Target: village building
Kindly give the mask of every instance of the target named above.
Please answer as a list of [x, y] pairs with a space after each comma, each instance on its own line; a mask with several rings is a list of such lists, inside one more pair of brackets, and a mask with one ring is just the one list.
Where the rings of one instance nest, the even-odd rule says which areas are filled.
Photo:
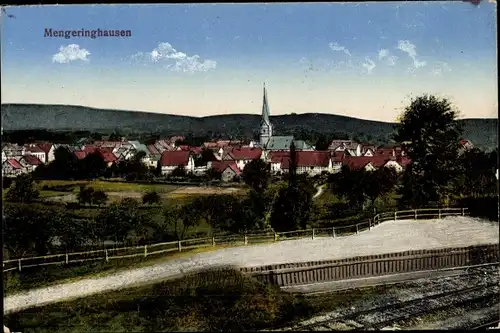
[[265, 157], [263, 149], [259, 148], [242, 147], [240, 148], [233, 148], [226, 153], [221, 160], [228, 161], [234, 161], [240, 170], [243, 170], [245, 166], [253, 160], [262, 159], [264, 161]]
[[161, 156], [159, 162], [161, 167], [161, 171], [162, 175], [166, 175], [170, 174], [178, 167], [184, 167], [185, 173], [193, 173], [195, 168], [194, 164], [194, 160], [191, 151], [164, 151]]
[[[297, 174], [306, 174], [311, 176], [318, 175], [325, 172], [331, 173], [332, 169], [332, 162], [330, 156], [330, 152], [326, 151], [296, 151], [296, 162], [297, 166], [296, 170]], [[281, 164], [281, 170], [284, 172], [289, 172], [290, 162], [291, 162], [290, 158], [283, 158]]]
[[23, 167], [20, 163], [20, 162], [13, 158], [7, 158], [2, 164], [2, 173], [3, 177], [16, 177], [22, 174], [27, 172], [26, 168]]

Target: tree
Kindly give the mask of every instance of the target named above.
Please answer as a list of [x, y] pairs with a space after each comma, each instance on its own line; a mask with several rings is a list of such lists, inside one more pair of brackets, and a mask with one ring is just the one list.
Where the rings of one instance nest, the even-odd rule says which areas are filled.
[[[424, 200], [423, 204], [433, 201], [439, 201], [448, 197], [454, 180], [460, 173], [460, 167], [457, 163], [460, 145], [459, 140], [462, 133], [462, 129], [457, 121], [458, 112], [447, 99], [440, 99], [431, 95], [423, 95], [412, 100], [406, 108], [396, 129], [395, 140], [402, 144], [408, 156], [412, 160], [413, 166], [409, 169], [414, 174], [410, 177], [402, 177], [405, 179], [416, 178], [419, 185], [416, 190], [422, 192], [417, 196]], [[403, 183], [403, 187], [409, 187], [410, 183]], [[405, 192], [411, 191], [405, 188]]]
[[155, 191], [151, 191], [146, 193], [145, 193], [142, 199], [143, 204], [157, 204], [161, 203], [161, 198], [159, 194]]
[[34, 251], [34, 255], [45, 255], [49, 250], [59, 230], [61, 225], [67, 224], [69, 219], [66, 212], [58, 207], [48, 206], [44, 206], [40, 204], [10, 204], [5, 206], [4, 215], [4, 228], [3, 233], [5, 243], [10, 251], [17, 256], [23, 256], [25, 253]]
[[291, 186], [295, 185], [297, 181], [296, 177], [297, 171], [297, 164], [298, 164], [295, 144], [292, 140], [292, 142], [290, 146], [289, 169], [289, 186]]
[[393, 189], [395, 185], [397, 180], [397, 176], [395, 170], [391, 168], [382, 167], [372, 172], [365, 172], [365, 177], [361, 181], [363, 182], [364, 192], [365, 196], [370, 200], [370, 204], [374, 205], [376, 199], [387, 194]]
[[181, 178], [186, 177], [187, 174], [184, 166], [183, 165], [179, 165], [172, 171], [171, 175], [172, 177]]
[[261, 193], [267, 188], [270, 176], [270, 165], [259, 158], [248, 163], [244, 168], [242, 174], [242, 178], [246, 184], [250, 186], [255, 193]]
[[289, 186], [280, 190], [278, 197], [274, 205], [271, 217], [271, 225], [275, 231], [284, 231], [302, 229], [306, 228], [310, 218], [312, 203], [312, 192], [302, 184]]
[[212, 168], [211, 168], [209, 169], [208, 169], [205, 175], [206, 176], [208, 180], [220, 180], [222, 176], [222, 172], [221, 172], [216, 169]]
[[328, 150], [330, 143], [327, 136], [322, 134], [320, 134], [317, 140], [315, 145], [315, 149], [318, 151]]
[[13, 182], [8, 190], [5, 195], [5, 200], [9, 202], [13, 202], [26, 203], [32, 202], [39, 198], [39, 191], [34, 181], [30, 175], [26, 174], [22, 174], [17, 177]]
[[100, 213], [97, 220], [101, 224], [102, 232], [102, 239], [109, 238], [119, 241], [125, 241], [130, 232], [140, 227], [144, 223], [145, 217], [139, 210], [139, 202], [131, 198], [126, 198], [117, 203], [113, 203]]
[[78, 194], [77, 195], [77, 199], [78, 201], [81, 205], [92, 204], [93, 200], [94, 190], [94, 188], [90, 187], [80, 186], [80, 189]]
[[107, 194], [103, 191], [101, 190], [97, 190], [96, 192], [95, 190], [91, 198], [91, 203], [100, 206], [107, 203], [108, 198]]
[[90, 179], [94, 179], [102, 176], [106, 173], [107, 165], [102, 156], [97, 151], [88, 155], [82, 160], [80, 161], [79, 176], [81, 178]]

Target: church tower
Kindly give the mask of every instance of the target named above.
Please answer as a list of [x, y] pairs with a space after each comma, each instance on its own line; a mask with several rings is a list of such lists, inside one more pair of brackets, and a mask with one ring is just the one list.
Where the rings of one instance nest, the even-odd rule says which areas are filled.
[[262, 111], [262, 115], [260, 131], [260, 142], [261, 146], [265, 147], [267, 144], [270, 138], [272, 137], [273, 133], [272, 125], [269, 118], [270, 118], [270, 114], [265, 84], [264, 82], [263, 104]]

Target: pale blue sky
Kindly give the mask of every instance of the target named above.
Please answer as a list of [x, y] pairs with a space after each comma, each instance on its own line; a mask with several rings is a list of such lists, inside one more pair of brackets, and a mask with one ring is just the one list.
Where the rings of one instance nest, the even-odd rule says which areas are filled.
[[[478, 6], [462, 2], [377, 3], [255, 4], [31, 6], [6, 8], [15, 18], [2, 17], [2, 102], [88, 105], [96, 107], [171, 113], [196, 116], [235, 113], [261, 113], [262, 81], [268, 86], [271, 114], [318, 112], [332, 113], [393, 122], [410, 96], [422, 93], [432, 93], [448, 97], [459, 107], [464, 117], [497, 117], [496, 4], [485, 2]], [[68, 38], [44, 37], [45, 29], [62, 30], [126, 29], [131, 31], [132, 37]]]

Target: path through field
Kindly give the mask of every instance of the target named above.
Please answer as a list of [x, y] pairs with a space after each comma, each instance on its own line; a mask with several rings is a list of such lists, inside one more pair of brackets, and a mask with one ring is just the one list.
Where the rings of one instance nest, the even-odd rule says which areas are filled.
[[451, 217], [440, 220], [411, 220], [389, 221], [357, 235], [333, 238], [300, 239], [260, 245], [223, 249], [211, 252], [197, 254], [187, 258], [177, 259], [147, 267], [133, 269], [98, 278], [91, 278], [69, 283], [22, 292], [4, 298], [4, 313], [89, 295], [136, 285], [180, 276], [181, 274], [215, 266], [245, 267], [291, 262], [315, 261], [411, 250], [466, 246], [480, 244], [498, 244], [499, 234], [498, 224], [467, 217]]

